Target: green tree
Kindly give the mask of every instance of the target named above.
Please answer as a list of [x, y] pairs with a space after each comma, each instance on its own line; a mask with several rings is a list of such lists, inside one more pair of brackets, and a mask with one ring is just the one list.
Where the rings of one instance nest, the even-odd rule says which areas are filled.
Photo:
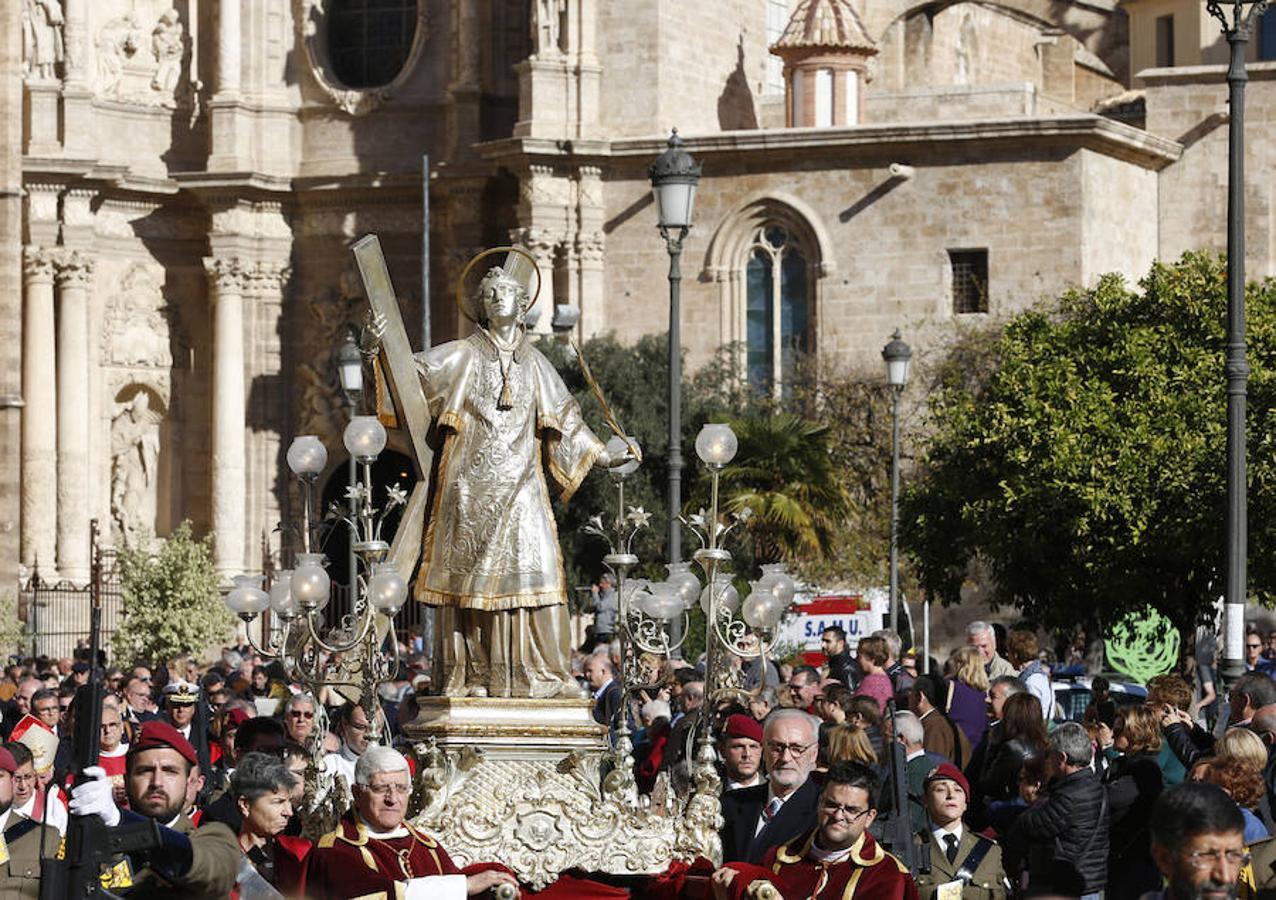
[[[1091, 290], [1071, 290], [1056, 302], [1019, 314], [994, 336], [972, 334], [939, 373], [918, 473], [907, 482], [901, 514], [902, 539], [924, 585], [947, 603], [955, 603], [971, 568], [981, 564], [991, 576], [994, 602], [1015, 606], [1046, 627], [1105, 626], [1150, 604], [1185, 629], [1207, 615], [1223, 587], [1225, 399], [1224, 369], [1225, 269], [1215, 255], [1187, 254], [1175, 265], [1157, 264], [1134, 291], [1117, 276], [1106, 276]], [[1263, 600], [1271, 600], [1276, 553], [1272, 387], [1276, 364], [1276, 289], [1269, 283], [1248, 287], [1252, 379], [1250, 383], [1251, 591]]]
[[234, 626], [234, 619], [221, 600], [208, 539], [193, 540], [190, 522], [183, 521], [173, 533], [155, 547], [128, 548], [119, 552], [118, 565], [124, 602], [124, 614], [112, 638], [113, 655], [120, 662], [142, 661], [157, 664], [177, 657], [201, 653], [210, 645], [226, 640]]
[[721, 481], [726, 509], [731, 512], [752, 511], [744, 527], [752, 542], [753, 558], [759, 563], [821, 558], [829, 554], [835, 532], [843, 525], [849, 508], [848, 495], [834, 468], [829, 427], [784, 411], [734, 419], [730, 423], [740, 443], [735, 462], [723, 471]]

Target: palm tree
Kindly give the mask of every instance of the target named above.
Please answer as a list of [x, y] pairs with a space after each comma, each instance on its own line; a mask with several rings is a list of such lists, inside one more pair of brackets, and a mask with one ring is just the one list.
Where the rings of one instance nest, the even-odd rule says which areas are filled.
[[737, 436], [739, 449], [734, 464], [723, 470], [721, 483], [727, 510], [738, 513], [748, 507], [752, 514], [745, 525], [752, 539], [755, 559], [759, 563], [800, 560], [829, 554], [835, 530], [843, 526], [849, 511], [849, 496], [837, 476], [831, 452], [829, 427], [781, 411], [770, 415], [732, 420], [731, 425]]

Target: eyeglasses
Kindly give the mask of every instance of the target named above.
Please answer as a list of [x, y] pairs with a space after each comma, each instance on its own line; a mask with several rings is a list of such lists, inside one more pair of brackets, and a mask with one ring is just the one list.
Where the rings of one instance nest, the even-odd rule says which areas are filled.
[[376, 785], [369, 785], [364, 788], [375, 796], [382, 797], [392, 794], [400, 796], [408, 796], [411, 792], [410, 787], [402, 784], [395, 784]]
[[15, 773], [12, 777], [14, 782], [25, 784], [28, 783], [34, 783], [38, 777], [33, 773], [20, 775]]
[[313, 719], [314, 717], [314, 712], [307, 712], [299, 710], [289, 710], [289, 716], [296, 718]]
[[815, 745], [814, 743], [804, 744], [788, 744], [776, 742], [768, 742], [767, 747], [768, 751], [777, 757], [783, 756], [786, 752], [793, 757], [799, 757]]
[[867, 814], [870, 810], [866, 808], [857, 810], [851, 807], [826, 801], [820, 802], [820, 809], [830, 815], [841, 814], [845, 816], [852, 822]]
[[122, 723], [118, 722], [104, 722], [101, 726], [101, 730], [114, 729], [118, 729], [122, 727]]
[[1258, 643], [1247, 643], [1247, 649], [1261, 649], [1262, 644]]
[[1228, 850], [1216, 849], [1207, 851], [1195, 851], [1185, 854], [1185, 858], [1192, 867], [1198, 870], [1204, 870], [1225, 860], [1229, 864], [1239, 868], [1249, 864], [1252, 855], [1242, 849], [1234, 849]]

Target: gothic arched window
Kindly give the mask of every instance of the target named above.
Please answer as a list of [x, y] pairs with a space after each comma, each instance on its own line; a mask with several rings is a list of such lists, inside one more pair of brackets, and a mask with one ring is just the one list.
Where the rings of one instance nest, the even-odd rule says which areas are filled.
[[351, 88], [368, 88], [385, 86], [395, 80], [407, 62], [413, 46], [418, 18], [418, 0], [334, 0], [328, 14], [328, 55], [333, 73], [342, 84]]
[[769, 223], [758, 229], [749, 248], [746, 266], [746, 371], [749, 387], [760, 390], [773, 390], [789, 381], [798, 358], [809, 350], [810, 304], [809, 264], [800, 246], [785, 227]]

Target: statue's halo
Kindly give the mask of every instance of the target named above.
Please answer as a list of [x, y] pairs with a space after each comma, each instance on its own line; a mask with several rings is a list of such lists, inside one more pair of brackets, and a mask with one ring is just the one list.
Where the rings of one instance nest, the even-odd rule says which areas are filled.
[[479, 253], [468, 262], [457, 281], [455, 298], [458, 309], [464, 317], [472, 322], [476, 322], [476, 318], [469, 308], [466, 299], [466, 285], [469, 274], [478, 263], [487, 257], [501, 252], [518, 254], [524, 258], [530, 265], [536, 276], [536, 288], [532, 295], [527, 310], [532, 309], [536, 304], [542, 284], [542, 278], [540, 270], [535, 260], [526, 250], [513, 246], [500, 246], [487, 249]]

